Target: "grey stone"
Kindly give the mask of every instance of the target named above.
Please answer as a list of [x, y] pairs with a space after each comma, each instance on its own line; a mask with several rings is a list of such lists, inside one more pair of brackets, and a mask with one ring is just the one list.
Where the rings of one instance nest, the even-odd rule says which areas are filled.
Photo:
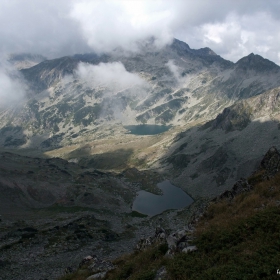
[[198, 248], [194, 245], [195, 246], [189, 246], [183, 249], [182, 252], [186, 253], [194, 251], [198, 250], [196, 249]]
[[85, 279], [87, 280], [100, 279], [104, 279], [106, 275], [107, 272], [101, 272], [97, 273], [88, 277], [88, 278]]

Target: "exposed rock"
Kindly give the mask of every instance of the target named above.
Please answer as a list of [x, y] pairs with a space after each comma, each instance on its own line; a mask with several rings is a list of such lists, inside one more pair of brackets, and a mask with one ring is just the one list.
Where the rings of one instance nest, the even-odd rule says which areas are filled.
[[104, 279], [106, 275], [107, 272], [99, 272], [101, 273], [97, 273], [88, 277], [88, 278], [85, 279], [87, 280], [100, 279]]
[[224, 192], [219, 196], [214, 199], [213, 201], [217, 201], [222, 199], [226, 199], [231, 200], [237, 195], [243, 192], [247, 192], [251, 190], [252, 190], [252, 186], [250, 185], [246, 179], [242, 178], [236, 182], [233, 187], [232, 190], [228, 190]]
[[146, 249], [152, 245], [153, 243], [154, 245], [155, 239], [153, 237], [150, 237], [146, 238], [141, 238], [138, 242], [135, 249], [139, 251], [142, 251]]
[[107, 272], [115, 268], [113, 264], [109, 261], [103, 260], [99, 258], [96, 256], [91, 256], [89, 255], [84, 258], [79, 265], [79, 268], [86, 267], [89, 271], [93, 273], [92, 275], [87, 278], [87, 280], [96, 279], [102, 279], [106, 277]]
[[190, 162], [192, 157], [190, 155], [182, 154], [176, 154], [178, 155], [174, 155], [167, 159], [168, 162], [173, 164], [173, 167], [176, 168], [186, 168]]
[[188, 246], [183, 249], [182, 252], [186, 253], [194, 251], [198, 250], [196, 249], [198, 248], [194, 245], [195, 246]]
[[162, 280], [167, 279], [167, 271], [165, 267], [166, 266], [162, 266], [157, 272], [155, 277], [154, 280]]
[[67, 267], [64, 272], [66, 273], [64, 274], [69, 274], [73, 272], [75, 270], [71, 267]]
[[172, 255], [177, 252], [181, 252], [186, 248], [191, 247], [193, 246], [189, 246], [189, 241], [192, 241], [193, 239], [192, 235], [193, 231], [194, 230], [187, 229], [179, 230], [169, 235], [166, 240], [168, 245], [169, 251], [168, 249], [167, 255]]
[[152, 245], [156, 243], [165, 243], [167, 235], [165, 229], [161, 228], [163, 227], [158, 226], [157, 228], [156, 226], [155, 234], [154, 236], [150, 236], [147, 238], [141, 238], [138, 242], [135, 248], [136, 250], [141, 251], [145, 250], [146, 249]]
[[110, 270], [114, 269], [114, 265], [109, 261], [102, 260], [96, 257], [94, 257], [91, 262], [92, 262], [89, 268], [93, 273], [106, 272], [110, 271]]
[[90, 263], [90, 261], [94, 258], [91, 256], [87, 256], [80, 262], [79, 267], [80, 268], [85, 265]]
[[215, 120], [211, 121], [213, 130], [214, 129], [222, 129], [226, 131], [227, 132], [237, 130], [241, 130], [245, 128], [250, 122], [250, 114], [251, 108], [247, 105], [249, 104], [242, 103], [238, 103], [228, 108], [225, 108], [223, 112], [217, 116]]
[[265, 170], [265, 175], [264, 173], [263, 178], [267, 178], [268, 179], [274, 176], [278, 171], [280, 167], [280, 155], [276, 147], [274, 146], [272, 147], [271, 147], [265, 155], [260, 165], [259, 170]]

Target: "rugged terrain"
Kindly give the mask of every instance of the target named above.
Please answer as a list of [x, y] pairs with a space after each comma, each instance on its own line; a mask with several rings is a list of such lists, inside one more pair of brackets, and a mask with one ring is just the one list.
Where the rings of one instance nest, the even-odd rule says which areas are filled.
[[[163, 279], [167, 280], [180, 279], [278, 279], [279, 239], [279, 197], [279, 173], [280, 155], [273, 146], [266, 154], [257, 169], [249, 178], [238, 181], [231, 190], [225, 192], [210, 202], [206, 210], [198, 219], [194, 217], [189, 224], [173, 233], [168, 235], [164, 229], [157, 228], [152, 238], [154, 242], [143, 249], [136, 251], [129, 255], [123, 256], [113, 261], [114, 268], [108, 268], [104, 279]], [[105, 271], [96, 260], [92, 259], [87, 262], [82, 262], [78, 271], [67, 275], [61, 279], [94, 279], [92, 275], [96, 275], [97, 268]]]
[[[116, 49], [113, 53], [100, 55], [92, 53], [47, 60], [43, 57], [25, 54], [11, 56], [10, 63], [19, 69], [26, 91], [25, 100], [15, 106], [0, 108], [0, 209], [2, 217], [1, 228], [0, 269], [4, 279], [16, 279], [25, 274], [27, 279], [53, 279], [61, 275], [67, 266], [75, 267], [86, 254], [97, 254], [102, 257], [114, 258], [132, 249], [140, 237], [151, 233], [156, 225], [160, 224], [171, 231], [188, 222], [192, 213], [200, 210], [206, 201], [229, 189], [241, 177], [247, 177], [255, 170], [269, 147], [279, 147], [280, 128], [279, 124], [280, 66], [258, 55], [251, 54], [234, 63], [225, 60], [208, 48], [193, 50], [185, 43], [175, 39], [172, 44], [158, 50], [151, 40], [139, 43], [138, 52], [126, 53], [121, 49]], [[191, 195], [195, 200], [191, 208], [166, 212], [151, 218], [132, 211], [131, 206], [139, 190], [146, 190], [157, 194], [161, 192], [155, 185], [164, 179], [168, 179]], [[125, 126], [140, 124], [170, 125], [170, 129], [163, 133], [152, 135], [131, 135]]]

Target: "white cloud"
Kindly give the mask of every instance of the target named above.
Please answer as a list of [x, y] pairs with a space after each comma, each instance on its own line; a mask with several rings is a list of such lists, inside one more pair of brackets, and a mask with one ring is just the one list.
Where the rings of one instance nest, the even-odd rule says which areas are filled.
[[122, 47], [127, 50], [137, 50], [136, 41], [146, 39], [152, 36], [156, 39], [155, 43], [157, 47], [170, 43], [173, 37], [183, 40], [193, 48], [209, 47], [222, 56], [234, 61], [251, 52], [258, 53], [280, 64], [278, 56], [280, 13], [280, 1], [272, 0], [248, 0], [244, 1], [222, 0], [199, 0], [195, 1], [189, 0], [101, 0], [39, 0], [0, 0], [0, 35], [1, 41], [0, 52], [27, 52], [38, 53], [50, 57], [55, 57], [77, 53], [95, 51], [99, 52], [110, 51], [118, 47]]
[[169, 26], [174, 16], [172, 12], [165, 7], [161, 8], [156, 5], [159, 1], [150, 2], [137, 0], [133, 1], [110, 1], [106, 0], [102, 1], [75, 1], [70, 15], [80, 24], [83, 33], [89, 45], [97, 52], [109, 52], [113, 50], [117, 47], [121, 47], [127, 50], [137, 50], [136, 42], [152, 36], [156, 39], [155, 45], [160, 47], [172, 41], [173, 35]]
[[51, 58], [90, 50], [83, 38], [78, 25], [71, 19], [69, 15], [71, 7], [71, 1], [65, 0], [56, 1], [52, 0], [44, 1], [46, 0], [23, 0], [0, 0], [0, 36], [1, 40], [0, 53], [15, 53], [24, 52], [41, 54]]
[[182, 76], [182, 69], [181, 69], [176, 65], [175, 65], [173, 60], [169, 60], [167, 64], [166, 64], [173, 75], [177, 83], [181, 84], [183, 81], [184, 80]]
[[20, 75], [18, 71], [14, 69], [13, 68], [8, 62], [7, 62], [0, 64], [0, 106], [1, 108], [9, 106], [15, 106], [21, 104], [26, 95], [26, 86], [22, 80]]
[[123, 104], [122, 101], [119, 97], [116, 98], [117, 94], [121, 94], [122, 97], [132, 98], [133, 101], [140, 100], [147, 96], [147, 92], [149, 89], [149, 85], [139, 76], [137, 74], [128, 72], [122, 63], [118, 62], [108, 63], [101, 63], [97, 65], [93, 65], [80, 62], [74, 76], [76, 76], [89, 87], [96, 88], [100, 87], [106, 89], [105, 98], [102, 103], [102, 111], [101, 116], [105, 118], [109, 113], [113, 114], [115, 120], [126, 122], [132, 121], [129, 115], [130, 108]]
[[234, 13], [228, 15], [226, 19], [222, 22], [208, 23], [201, 26], [197, 29], [199, 36], [202, 40], [202, 45], [210, 47], [217, 53], [223, 57], [230, 60], [235, 61], [251, 53], [259, 54], [280, 64], [280, 61], [277, 55], [279, 47], [277, 42], [280, 42], [280, 37], [279, 22], [270, 15], [262, 12], [251, 15], [245, 15], [241, 16]]
[[97, 65], [93, 65], [84, 63], [79, 63], [78, 67], [75, 73], [79, 78], [86, 82], [89, 86], [96, 87], [101, 86], [99, 87], [104, 87], [108, 88], [111, 92], [115, 93], [118, 91], [135, 86], [145, 86], [146, 84], [144, 80], [136, 74], [128, 72], [125, 68], [123, 64], [119, 62], [115, 62], [111, 63], [101, 63]]

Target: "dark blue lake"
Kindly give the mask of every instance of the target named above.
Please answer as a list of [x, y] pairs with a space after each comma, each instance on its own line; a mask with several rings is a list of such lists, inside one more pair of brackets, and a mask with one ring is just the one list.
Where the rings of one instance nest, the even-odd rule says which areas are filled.
[[153, 216], [163, 212], [164, 211], [170, 209], [178, 209], [183, 208], [189, 205], [193, 202], [193, 199], [181, 189], [173, 185], [167, 180], [156, 185], [163, 191], [163, 195], [157, 195], [147, 192], [143, 190], [139, 191], [137, 196], [133, 203], [132, 210], [151, 216]]
[[130, 131], [127, 133], [138, 135], [153, 135], [165, 132], [171, 128], [171, 126], [159, 125], [154, 125], [145, 124], [141, 125], [132, 125], [124, 126], [125, 130], [126, 129]]

